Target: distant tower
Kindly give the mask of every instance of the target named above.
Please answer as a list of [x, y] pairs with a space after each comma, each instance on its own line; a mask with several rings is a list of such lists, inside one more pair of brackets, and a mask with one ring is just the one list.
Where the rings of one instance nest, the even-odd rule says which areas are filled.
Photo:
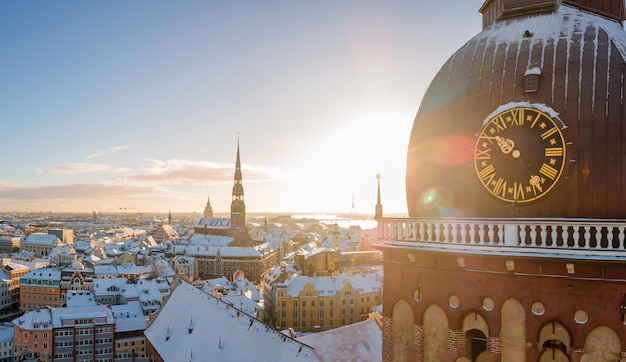
[[378, 185], [377, 190], [377, 203], [375, 207], [375, 219], [381, 219], [383, 215], [383, 208], [381, 202], [380, 181], [381, 176], [382, 175], [378, 174], [376, 176]]
[[171, 225], [172, 225], [172, 217], [171, 210], [170, 208], [168, 215], [168, 224]]
[[207, 203], [204, 210], [203, 217], [206, 218], [213, 218], [213, 210], [208, 197], [207, 199]]
[[354, 192], [352, 195], [351, 213], [353, 215], [357, 214], [356, 213], [355, 204], [354, 196]]
[[231, 214], [231, 228], [245, 228], [245, 212], [244, 193], [242, 183], [242, 177], [240, 157], [239, 144], [239, 139], [237, 145], [237, 150], [236, 163], [234, 177], [234, 184], [232, 193]]

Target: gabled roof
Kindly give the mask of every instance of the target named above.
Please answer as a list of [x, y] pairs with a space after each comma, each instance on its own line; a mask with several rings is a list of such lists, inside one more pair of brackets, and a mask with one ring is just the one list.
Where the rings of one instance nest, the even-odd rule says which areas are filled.
[[313, 347], [322, 358], [323, 361], [380, 361], [382, 358], [382, 330], [373, 318], [365, 321], [337, 328], [322, 332], [311, 334], [297, 338], [297, 340]]
[[52, 246], [62, 241], [56, 235], [50, 234], [38, 233], [34, 233], [29, 235], [26, 239], [22, 241], [22, 243], [31, 244], [49, 245]]
[[320, 360], [312, 348], [277, 331], [247, 314], [204, 292], [184, 281], [180, 280], [169, 298], [144, 333], [148, 340], [164, 361], [202, 361], [211, 355], [211, 359], [223, 361], [243, 361], [247, 360], [264, 361], [316, 361]]
[[201, 218], [199, 222], [198, 223], [197, 227], [209, 228], [214, 229], [229, 229], [231, 221], [230, 218]]

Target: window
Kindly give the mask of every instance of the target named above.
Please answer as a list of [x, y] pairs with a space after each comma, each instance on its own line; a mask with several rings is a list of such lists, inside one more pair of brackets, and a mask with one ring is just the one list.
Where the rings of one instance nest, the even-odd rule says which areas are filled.
[[525, 92], [529, 93], [532, 92], [537, 92], [538, 88], [538, 79], [537, 75], [529, 75], [525, 77]]

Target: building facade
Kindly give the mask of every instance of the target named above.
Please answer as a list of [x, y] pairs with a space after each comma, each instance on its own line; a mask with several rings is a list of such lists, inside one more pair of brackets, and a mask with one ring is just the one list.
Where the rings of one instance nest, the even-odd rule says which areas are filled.
[[9, 321], [21, 312], [20, 309], [20, 281], [21, 277], [29, 273], [30, 269], [26, 266], [19, 264], [13, 263], [8, 259], [3, 259], [2, 263], [4, 272], [8, 279], [9, 286], [8, 290], [10, 297], [10, 307], [2, 309], [2, 320]]
[[[146, 357], [145, 338], [142, 334], [142, 330], [138, 330], [122, 320], [119, 327], [109, 306], [83, 306], [67, 308], [50, 308], [30, 311], [13, 321], [13, 349], [15, 360], [35, 359], [41, 361], [92, 361], [145, 362], [150, 359]], [[116, 335], [116, 327], [120, 328], [120, 334]]]
[[20, 252], [29, 252], [33, 253], [37, 257], [45, 257], [49, 255], [53, 248], [59, 245], [63, 245], [62, 241], [57, 236], [53, 234], [37, 233], [33, 233], [21, 239], [20, 246]]
[[58, 307], [62, 306], [61, 289], [61, 270], [50, 268], [40, 268], [32, 271], [20, 278], [20, 311], [26, 311], [36, 309], [40, 309], [48, 307]]
[[625, 294], [626, 287], [625, 224], [626, 211], [624, 138], [626, 125], [623, 78], [626, 70], [626, 33], [623, 28], [624, 4], [622, 0], [595, 1], [487, 0], [481, 8], [484, 29], [453, 54], [432, 81], [414, 121], [407, 160], [407, 203], [410, 219], [378, 218], [380, 246], [384, 254], [383, 360], [450, 361], [617, 361], [626, 359]]
[[382, 302], [382, 271], [378, 270], [368, 272], [330, 276], [313, 277], [303, 276], [287, 276], [278, 273], [268, 273], [264, 279], [264, 301], [269, 320], [276, 328], [282, 330], [290, 328], [300, 332], [316, 332], [335, 328], [366, 320], [374, 307]]

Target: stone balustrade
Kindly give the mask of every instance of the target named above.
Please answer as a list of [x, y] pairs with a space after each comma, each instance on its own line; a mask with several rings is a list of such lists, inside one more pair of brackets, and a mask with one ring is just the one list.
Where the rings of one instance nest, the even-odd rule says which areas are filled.
[[625, 236], [626, 220], [553, 219], [421, 219], [399, 218], [384, 218], [379, 220], [378, 228], [379, 238], [391, 241], [408, 241], [448, 244], [511, 247], [518, 247], [581, 250], [612, 251], [625, 250]]

